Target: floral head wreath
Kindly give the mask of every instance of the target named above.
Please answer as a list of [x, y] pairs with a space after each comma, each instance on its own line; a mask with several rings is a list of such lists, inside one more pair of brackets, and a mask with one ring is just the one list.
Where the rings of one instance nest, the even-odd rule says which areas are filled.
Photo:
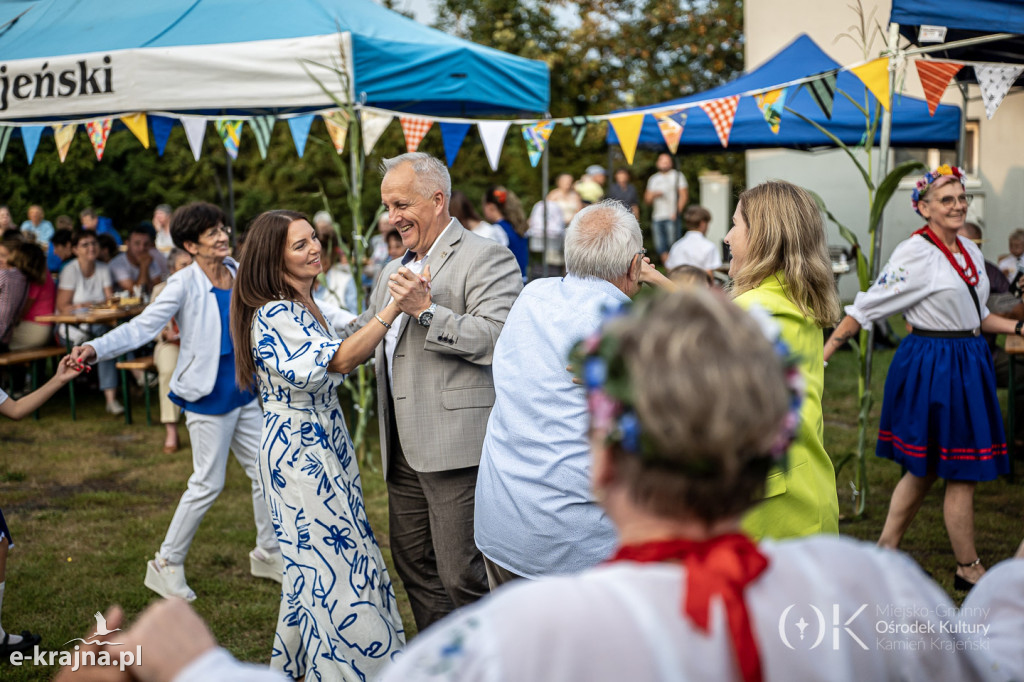
[[934, 170], [925, 174], [922, 178], [917, 181], [915, 189], [912, 192], [912, 206], [916, 212], [920, 215], [919, 205], [920, 199], [924, 196], [935, 181], [944, 176], [952, 176], [959, 180], [962, 186], [966, 188], [966, 179], [963, 171], [961, 168], [947, 164], [943, 164]]
[[[658, 454], [656, 446], [644, 432], [635, 409], [633, 389], [625, 362], [620, 351], [620, 337], [614, 331], [616, 324], [630, 312], [630, 303], [605, 311], [605, 321], [597, 332], [577, 344], [570, 354], [570, 360], [586, 390], [592, 427], [606, 433], [606, 442], [641, 458], [647, 463], [693, 475], [704, 475], [717, 469], [713, 461], [687, 465], [675, 459], [670, 460]], [[787, 450], [795, 438], [800, 422], [799, 411], [803, 401], [804, 385], [796, 359], [779, 336], [779, 329], [768, 313], [755, 306], [748, 311], [773, 345], [783, 364], [784, 375], [790, 399], [788, 409], [768, 454], [776, 464], [785, 467]]]
[[507, 199], [507, 190], [502, 188], [498, 188], [493, 190], [492, 194], [499, 204], [505, 204]]

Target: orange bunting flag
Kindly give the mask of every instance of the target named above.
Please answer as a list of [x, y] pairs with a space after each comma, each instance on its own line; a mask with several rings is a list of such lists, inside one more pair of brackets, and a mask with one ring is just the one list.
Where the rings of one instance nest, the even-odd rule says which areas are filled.
[[55, 143], [57, 147], [61, 164], [65, 161], [70, 145], [73, 140], [77, 128], [77, 124], [53, 125]]
[[653, 114], [656, 120], [660, 131], [667, 146], [671, 154], [676, 155], [680, 139], [683, 132], [687, 115], [680, 110], [676, 110]]
[[889, 73], [889, 60], [886, 56], [872, 61], [866, 64], [850, 69], [850, 71], [860, 79], [868, 89], [878, 100], [886, 110], [890, 110]]
[[740, 95], [736, 95], [701, 104], [700, 108], [707, 114], [713, 125], [723, 147], [728, 147], [728, 140], [735, 117]]
[[339, 109], [333, 111], [327, 112], [321, 115], [323, 119], [330, 137], [338, 154], [343, 152], [346, 142], [349, 123], [349, 117], [347, 111]]
[[964, 64], [949, 62], [935, 62], [919, 59], [915, 63], [928, 106], [930, 114], [933, 117], [943, 94], [952, 78], [963, 68]]
[[121, 120], [133, 133], [147, 150], [149, 147], [149, 135], [148, 130], [147, 117], [145, 113], [138, 113], [129, 115], [122, 116]]
[[424, 118], [405, 116], [401, 116], [400, 121], [406, 143], [408, 152], [416, 152], [421, 141], [433, 125], [433, 120]]
[[633, 114], [611, 118], [608, 120], [616, 134], [620, 146], [628, 164], [632, 165], [645, 114]]

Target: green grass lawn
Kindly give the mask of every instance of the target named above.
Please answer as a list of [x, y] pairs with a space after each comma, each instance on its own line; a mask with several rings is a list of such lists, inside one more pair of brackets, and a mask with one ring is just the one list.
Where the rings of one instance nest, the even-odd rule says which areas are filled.
[[[123, 606], [129, 623], [155, 596], [143, 586], [145, 563], [158, 548], [192, 467], [185, 429], [181, 427], [185, 448], [172, 455], [162, 454], [163, 427], [144, 425], [141, 398], [136, 398], [136, 424], [125, 426], [123, 419], [106, 415], [98, 393], [80, 402], [78, 422], [70, 421], [65, 391], [44, 407], [42, 421], [0, 422], [0, 501], [17, 544], [9, 559], [2, 625], [12, 632], [28, 629], [42, 634], [44, 646], [63, 650], [65, 642], [83, 635], [93, 623], [92, 614], [115, 602]], [[190, 585], [200, 597], [193, 605], [209, 623], [219, 642], [241, 659], [262, 662], [268, 661], [279, 601], [278, 584], [249, 576], [247, 552], [253, 547], [255, 534], [247, 478], [233, 458], [229, 464], [226, 488], [201, 525], [185, 565]], [[1011, 555], [1023, 535], [1024, 485], [1000, 480], [979, 485], [976, 501], [977, 545], [987, 566]], [[824, 403], [826, 448], [836, 460], [856, 447], [856, 356], [851, 352], [838, 353], [826, 371]], [[941, 518], [941, 482], [929, 495], [905, 540], [904, 549], [927, 569], [945, 589], [952, 590], [953, 559]], [[868, 466], [870, 483], [866, 514], [859, 520], [843, 520], [840, 532], [874, 542], [881, 529], [892, 489], [901, 474], [898, 466], [871, 456]], [[370, 520], [390, 566], [385, 487], [378, 471], [363, 468], [363, 484]], [[876, 395], [869, 445], [872, 452], [883, 383], [891, 351], [878, 352], [874, 376]], [[0, 680], [49, 679], [55, 671], [26, 664], [20, 668], [0, 666]], [[841, 513], [850, 516], [852, 466], [845, 467], [838, 480]], [[404, 592], [392, 568], [405, 625], [410, 635], [416, 631]], [[368, 429], [376, 452], [376, 425]]]

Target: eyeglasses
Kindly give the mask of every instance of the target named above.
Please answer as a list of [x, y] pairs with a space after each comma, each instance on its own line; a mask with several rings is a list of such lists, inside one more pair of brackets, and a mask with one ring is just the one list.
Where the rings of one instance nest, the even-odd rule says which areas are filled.
[[216, 237], [218, 233], [222, 232], [226, 235], [230, 236], [232, 232], [232, 227], [223, 225], [218, 225], [208, 229], [201, 234], [201, 236], [208, 237]]
[[956, 196], [947, 196], [940, 199], [935, 199], [929, 200], [939, 203], [945, 209], [949, 210], [962, 203], [965, 207], [970, 205], [972, 203], [974, 196], [969, 194], [964, 194]]

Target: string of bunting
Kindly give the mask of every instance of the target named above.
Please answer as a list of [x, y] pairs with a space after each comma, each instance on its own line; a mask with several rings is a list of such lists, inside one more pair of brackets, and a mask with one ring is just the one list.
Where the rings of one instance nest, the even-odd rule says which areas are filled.
[[[544, 152], [556, 124], [570, 128], [576, 146], [580, 145], [589, 127], [606, 122], [614, 129], [627, 162], [632, 165], [643, 124], [648, 117], [656, 123], [669, 150], [675, 155], [682, 139], [689, 110], [700, 109], [710, 119], [724, 149], [728, 146], [729, 137], [741, 97], [753, 97], [772, 133], [779, 133], [786, 101], [804, 88], [827, 118], [831, 119], [838, 73], [845, 71], [855, 74], [886, 109], [890, 108], [888, 79], [891, 58], [882, 57], [763, 88], [723, 97], [610, 114], [537, 119], [487, 120], [405, 114], [361, 105], [354, 107], [361, 125], [363, 151], [368, 156], [393, 119], [399, 118], [408, 152], [414, 151], [437, 122], [449, 167], [454, 163], [471, 127], [476, 127], [491, 169], [496, 171], [510, 126], [519, 124], [531, 165], [536, 166]], [[83, 126], [99, 162], [102, 158], [113, 122], [120, 120], [148, 150], [151, 139], [161, 157], [176, 121], [181, 124], [196, 161], [201, 157], [207, 124], [211, 120], [231, 159], [237, 158], [246, 121], [255, 137], [261, 158], [266, 159], [273, 130], [278, 118], [268, 115], [221, 117], [190, 116], [166, 112], [131, 112], [97, 118], [70, 120], [59, 123], [0, 123], [0, 163], [4, 159], [14, 128], [20, 129], [28, 162], [32, 163], [45, 127], [52, 127], [56, 147], [62, 164], [79, 127]], [[990, 120], [1017, 78], [1024, 72], [1024, 65], [919, 58], [914, 61], [930, 113], [933, 117], [945, 89], [960, 70], [968, 66], [973, 67]], [[312, 123], [318, 115], [322, 119], [338, 155], [344, 152], [350, 120], [346, 109], [333, 108], [320, 111], [280, 116], [286, 121], [298, 156], [303, 157]]]

